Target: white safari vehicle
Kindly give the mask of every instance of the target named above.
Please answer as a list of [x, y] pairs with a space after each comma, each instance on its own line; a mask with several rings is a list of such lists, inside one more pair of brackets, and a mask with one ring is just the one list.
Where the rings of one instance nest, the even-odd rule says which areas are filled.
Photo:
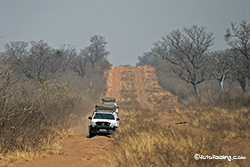
[[119, 120], [118, 115], [116, 111], [117, 107], [113, 104], [99, 104], [95, 106], [95, 111], [94, 111], [92, 116], [88, 117], [91, 121], [89, 127], [89, 137], [92, 137], [97, 134], [104, 134], [108, 135], [118, 130], [119, 126]]

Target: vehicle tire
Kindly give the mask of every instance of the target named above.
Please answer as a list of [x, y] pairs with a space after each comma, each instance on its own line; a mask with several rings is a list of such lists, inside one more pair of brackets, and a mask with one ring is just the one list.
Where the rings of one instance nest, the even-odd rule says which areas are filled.
[[95, 136], [93, 133], [89, 133], [89, 138], [91, 138]]

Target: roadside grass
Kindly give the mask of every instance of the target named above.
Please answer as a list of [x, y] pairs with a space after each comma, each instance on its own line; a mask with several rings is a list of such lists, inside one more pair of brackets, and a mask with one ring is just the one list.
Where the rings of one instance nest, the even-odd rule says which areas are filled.
[[199, 128], [206, 129], [212, 132], [217, 132], [222, 136], [230, 138], [240, 137], [245, 138], [249, 138], [250, 136], [250, 112], [249, 108], [245, 107], [239, 108], [234, 108], [212, 107], [200, 106], [197, 106], [193, 107], [186, 107], [186, 109], [182, 111], [191, 119], [190, 124], [191, 126]]
[[189, 131], [183, 131], [169, 127], [163, 128], [159, 126], [156, 122], [159, 116], [157, 111], [141, 110], [126, 110], [121, 112], [121, 120], [119, 133], [113, 134], [112, 138], [114, 139], [115, 149], [113, 156], [112, 165], [126, 167], [132, 166], [136, 167], [141, 166], [207, 166], [238, 166], [239, 161], [231, 162], [224, 160], [194, 160], [194, 154], [211, 155], [224, 155], [220, 148], [216, 147], [213, 140], [200, 136]]
[[[10, 163], [26, 161], [30, 161], [35, 159], [45, 157], [49, 155], [50, 154], [58, 154], [62, 153], [61, 149], [62, 149], [60, 141], [59, 133], [61, 132], [55, 130], [53, 136], [52, 133], [47, 136], [39, 141], [40, 144], [36, 146], [31, 147], [26, 150], [17, 149], [14, 151], [8, 151], [4, 153], [5, 154], [0, 153], [0, 166], [3, 167], [7, 167]], [[55, 134], [59, 136], [54, 136]]]

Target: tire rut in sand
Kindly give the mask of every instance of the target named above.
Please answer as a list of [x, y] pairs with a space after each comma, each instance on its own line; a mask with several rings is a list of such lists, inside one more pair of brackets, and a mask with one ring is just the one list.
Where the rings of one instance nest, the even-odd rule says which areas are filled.
[[121, 74], [120, 72], [121, 68], [119, 67], [115, 67], [111, 66], [113, 67], [108, 71], [107, 78], [107, 89], [106, 96], [108, 97], [112, 97], [116, 98], [117, 101], [121, 100], [120, 99], [120, 93], [119, 93], [122, 88], [121, 85]]
[[146, 92], [145, 85], [142, 72], [138, 67], [134, 67], [133, 70], [133, 71], [135, 74], [136, 88], [137, 100], [141, 105], [144, 109], [145, 108], [152, 110], [154, 109], [154, 105], [149, 102], [148, 99], [148, 94]]

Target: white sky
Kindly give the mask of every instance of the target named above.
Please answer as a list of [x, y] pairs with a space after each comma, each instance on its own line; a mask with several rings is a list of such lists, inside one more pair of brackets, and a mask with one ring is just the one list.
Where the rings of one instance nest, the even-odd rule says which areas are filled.
[[78, 52], [82, 49], [90, 44], [89, 40], [92, 35], [103, 35], [108, 43], [107, 48], [112, 54], [107, 58], [111, 63], [116, 66], [129, 64], [134, 66], [137, 62], [137, 57], [152, 48], [154, 42], [160, 40], [162, 36], [169, 33], [173, 30], [191, 26], [195, 24], [207, 27], [207, 32], [214, 32], [215, 42], [213, 49], [224, 49], [227, 47], [223, 37], [226, 29], [230, 27], [230, 22], [240, 22], [244, 19], [250, 23], [250, 0], [0, 0], [0, 52], [4, 51], [4, 44], [10, 41], [19, 41], [44, 40], [51, 46], [57, 49], [60, 44], [71, 44], [75, 46]]

